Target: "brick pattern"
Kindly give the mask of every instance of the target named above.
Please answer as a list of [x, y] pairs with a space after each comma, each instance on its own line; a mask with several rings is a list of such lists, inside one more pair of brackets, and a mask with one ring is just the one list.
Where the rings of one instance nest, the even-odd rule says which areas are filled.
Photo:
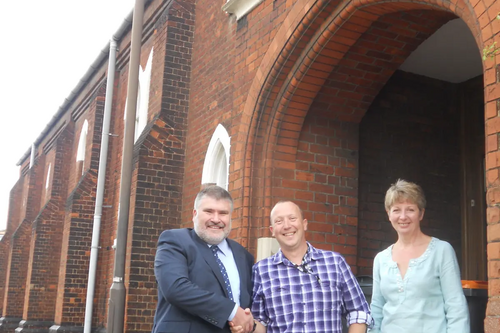
[[[62, 229], [64, 217], [64, 200], [67, 190], [68, 168], [66, 168], [72, 155], [71, 147], [73, 140], [73, 128], [69, 125], [60, 135], [48, 156], [53, 158], [46, 158], [45, 170], [50, 163], [52, 169], [49, 189], [51, 194], [44, 196], [49, 199], [33, 223], [31, 233], [30, 263], [27, 281], [28, 288], [25, 293], [23, 318], [31, 322], [54, 320], [56, 296], [57, 292], [59, 264], [61, 255]], [[43, 184], [44, 190], [46, 178]]]
[[[491, 0], [434, 0], [399, 3], [353, 0], [338, 8], [340, 1], [318, 0], [266, 0], [239, 22], [221, 12], [219, 1], [196, 0], [196, 21], [194, 15], [195, 0], [153, 0], [146, 10], [141, 65], [155, 46], [150, 99], [149, 124], [138, 144], [129, 239], [128, 288], [127, 330], [149, 331], [151, 306], [155, 296], [151, 293], [152, 273], [149, 261], [153, 252], [151, 246], [161, 229], [189, 225], [192, 200], [199, 188], [206, 148], [217, 124], [222, 123], [231, 135], [230, 189], [236, 200], [232, 236], [254, 252], [257, 237], [267, 234], [269, 210], [276, 199], [291, 195], [302, 204], [310, 223], [309, 239], [317, 246], [336, 250], [347, 256], [350, 263], [356, 264], [356, 245], [359, 240], [358, 252], [374, 250], [372, 234], [364, 234], [366, 212], [379, 202], [378, 192], [365, 198], [364, 178], [357, 180], [365, 162], [357, 159], [359, 124], [373, 100], [399, 65], [418, 44], [454, 15], [461, 17], [468, 24], [481, 49], [497, 41], [500, 24], [496, 19], [500, 4]], [[89, 119], [89, 142], [83, 177], [71, 157], [61, 253], [68, 254], [61, 259], [56, 306], [56, 323], [70, 326], [81, 320], [86, 272], [72, 269], [88, 265], [88, 253], [99, 147], [99, 114], [92, 115], [94, 106], [83, 112], [86, 103], [103, 103], [102, 95], [92, 97], [105, 76], [104, 65], [76, 100], [64, 121], [75, 122], [75, 131], [79, 131], [84, 118]], [[103, 328], [106, 322], [108, 292], [111, 282], [114, 254], [110, 248], [115, 238], [120, 177], [124, 109], [128, 71], [127, 67], [130, 38], [128, 34], [120, 41], [111, 132], [120, 136], [111, 138], [104, 204], [113, 208], [104, 210], [98, 268], [98, 282], [94, 303], [94, 327]], [[9, 216], [8, 240], [10, 251], [5, 280], [3, 314], [21, 316], [23, 308], [30, 309], [30, 303], [23, 304], [26, 277], [37, 278], [36, 270], [24, 268], [19, 263], [28, 264], [31, 223], [40, 212], [44, 174], [36, 177], [24, 161], [22, 177], [15, 194], [17, 203]], [[500, 242], [498, 131], [499, 97], [497, 70], [499, 57], [484, 62], [487, 143], [488, 223], [488, 246], [490, 293], [486, 333], [498, 332], [500, 326], [500, 277], [496, 244]], [[170, 186], [168, 203], [159, 200], [155, 191], [165, 190], [161, 186]], [[34, 237], [31, 258], [36, 255], [37, 243]], [[40, 165], [46, 165], [43, 154], [36, 159]], [[360, 190], [360, 217], [358, 222], [358, 185]], [[363, 270], [369, 269], [369, 264], [357, 260]], [[165, 218], [166, 204], [173, 211]], [[361, 258], [369, 258], [373, 253], [363, 252]], [[159, 170], [157, 165], [168, 166], [169, 170]], [[173, 198], [179, 192], [181, 186], [182, 197]], [[158, 178], [171, 183], [157, 183]], [[433, 220], [444, 221], [436, 214]]]
[[277, 164], [273, 171], [272, 189], [273, 203], [282, 199], [290, 199], [297, 203], [304, 210], [304, 214], [308, 221], [307, 239], [315, 246], [321, 248], [338, 252], [343, 254], [355, 273], [356, 272], [357, 228], [358, 157], [357, 153], [358, 141], [358, 124], [339, 121], [333, 117], [328, 117], [321, 114], [321, 109], [313, 106], [306, 117], [299, 139], [295, 161]]
[[[21, 216], [25, 217], [12, 235], [7, 272], [3, 311], [2, 316], [8, 318], [21, 318], [23, 314], [27, 278], [29, 270], [29, 253], [31, 238], [31, 229], [32, 223], [40, 207], [41, 190], [42, 172], [44, 161], [44, 155], [37, 158], [32, 168], [28, 170], [24, 182], [23, 196], [26, 200], [24, 205], [21, 208]], [[15, 328], [4, 329], [3, 324], [0, 329], [5, 332], [13, 332]]]
[[16, 230], [20, 223], [20, 216], [22, 207], [23, 199], [23, 193], [24, 185], [26, 177], [21, 175], [20, 179], [16, 182], [13, 188], [11, 189], [9, 197], [9, 208], [8, 215], [7, 219], [6, 232], [2, 241], [9, 238], [10, 235]]
[[359, 250], [358, 265], [362, 274], [371, 275], [373, 257], [395, 241], [397, 237], [387, 217], [384, 207], [385, 192], [392, 183], [401, 178], [416, 182], [424, 189], [428, 203], [421, 229], [428, 234], [450, 242], [456, 250], [458, 259], [461, 260], [460, 175], [460, 116], [457, 104], [456, 85], [403, 72], [396, 72], [377, 97], [360, 124], [359, 227]]
[[[186, 203], [193, 202], [195, 197], [201, 186], [202, 169], [206, 151], [212, 135], [219, 122], [223, 123], [227, 130], [230, 126], [232, 102], [233, 97], [232, 74], [234, 59], [233, 51], [236, 43], [235, 29], [237, 24], [229, 20], [227, 16], [221, 10], [222, 2], [209, 0], [196, 1], [196, 19], [193, 32], [196, 37], [192, 50], [192, 64], [189, 103], [189, 112], [186, 123], [188, 136], [186, 144], [187, 149], [183, 197], [182, 201]], [[183, 227], [192, 226], [191, 219], [192, 206], [185, 204], [183, 208]]]
[[7, 238], [6, 241], [2, 242], [0, 240], [0, 252], [4, 254], [3, 255], [0, 259], [0, 315], [3, 311], [3, 303], [5, 290], [6, 278], [6, 274], [8, 265], [9, 251], [9, 246], [10, 244]]
[[[409, 10], [422, 9], [425, 2], [415, 3], [386, 3], [372, 6], [370, 1], [353, 1], [340, 11], [330, 28], [314, 35], [317, 39], [312, 42], [308, 32], [311, 27], [313, 32], [322, 22], [320, 18], [330, 15], [321, 5], [324, 1], [305, 1], [295, 5], [290, 11], [289, 18], [277, 33], [272, 46], [265, 55], [248, 92], [243, 94], [246, 98], [238, 134], [230, 133], [239, 140], [233, 143], [233, 155], [231, 187], [237, 189], [244, 187], [241, 192], [244, 217], [246, 207], [254, 208], [247, 218], [258, 226], [262, 226], [271, 204], [272, 173], [276, 163], [269, 163], [273, 156], [282, 153], [281, 147], [296, 146], [292, 141], [297, 140], [306, 114], [318, 91], [326, 86], [324, 72], [329, 73], [333, 66], [343, 63], [340, 67], [352, 73], [342, 73], [358, 77], [375, 70], [367, 61], [376, 61], [383, 66], [389, 55], [375, 49], [361, 48], [362, 54], [345, 54], [342, 48], [347, 51], [357, 43], [371, 23], [391, 12], [404, 11], [407, 16]], [[480, 46], [487, 42], [492, 43], [499, 30], [495, 18], [499, 8], [492, 2], [475, 1], [471, 4], [464, 2], [432, 1], [434, 8], [441, 7], [460, 16], [470, 27]], [[333, 112], [338, 109], [344, 114], [342, 119], [357, 121], [361, 119], [370, 103], [398, 65], [394, 64], [387, 67], [372, 85], [363, 86], [363, 82], [353, 82], [351, 87], [360, 91], [350, 91], [344, 86], [339, 89], [342, 101], [340, 105], [330, 104]], [[495, 104], [498, 98], [497, 82], [493, 68], [495, 61], [487, 62], [485, 82], [491, 83], [491, 88], [486, 90], [489, 114], [492, 119], [490, 135], [491, 159], [487, 164], [490, 186], [489, 195], [490, 205], [495, 205], [497, 201], [496, 188], [498, 184], [497, 131], [494, 127], [497, 115]], [[422, 22], [417, 21], [392, 33], [404, 34], [396, 38], [405, 44], [409, 41], [418, 45], [417, 41], [408, 37], [421, 37], [432, 32], [421, 28], [416, 36], [405, 36], [407, 27], [418, 27]], [[489, 235], [497, 233], [500, 214], [491, 209]], [[437, 24], [436, 28], [450, 18], [450, 14], [427, 11]], [[498, 322], [492, 319], [486, 329], [492, 332], [498, 330]], [[280, 137], [279, 133], [285, 124], [291, 131]], [[288, 140], [288, 145], [274, 146], [280, 141]], [[495, 296], [500, 288], [490, 288]], [[306, 52], [299, 51], [305, 44], [308, 48]], [[335, 38], [338, 45], [327, 44]], [[258, 148], [267, 142], [268, 148]], [[302, 55], [298, 58], [294, 57], [297, 51]], [[489, 241], [497, 241], [494, 235]], [[399, 50], [410, 53], [411, 49]], [[258, 197], [251, 202], [250, 196]], [[379, 29], [388, 27], [380, 24]], [[406, 55], [399, 53], [404, 59]]]
[[162, 112], [154, 122], [148, 135], [141, 144], [138, 154], [136, 189], [134, 199], [135, 204], [134, 217], [129, 238], [130, 259], [128, 263], [128, 279], [127, 315], [126, 326], [127, 332], [146, 332], [152, 330], [153, 318], [156, 306], [157, 294], [154, 272], [154, 259], [158, 237], [163, 230], [176, 228], [180, 227], [181, 208], [182, 184], [179, 180], [183, 174], [184, 147], [180, 142], [184, 141], [182, 130], [177, 129], [176, 124], [168, 119], [167, 112]]
[[[157, 25], [157, 29], [165, 29], [165, 34], [158, 36], [154, 43], [155, 54], [162, 55], [161, 48], [164, 47], [163, 77], [152, 77], [152, 91], [162, 90], [161, 100], [150, 99], [150, 116], [156, 114], [135, 145], [136, 168], [134, 172], [132, 203], [133, 219], [130, 223], [126, 284], [128, 284], [127, 291], [126, 328], [127, 332], [151, 332], [157, 297], [156, 284], [154, 273], [154, 259], [158, 237], [163, 230], [177, 228], [181, 225], [182, 195], [185, 155], [185, 147], [189, 89], [190, 85], [191, 57], [194, 26], [194, 1], [174, 1], [165, 12], [168, 17], [168, 24]], [[157, 105], [161, 106], [160, 113], [155, 112]]]
[[[3, 313], [2, 312], [3, 317], [12, 317], [21, 318], [23, 313], [24, 303], [24, 298], [26, 287], [26, 279], [28, 271], [28, 267], [27, 263], [29, 258], [29, 253], [25, 248], [29, 249], [31, 233], [31, 222], [24, 220], [18, 228], [12, 237], [8, 263], [5, 294], [4, 298]], [[0, 330], [5, 331], [0, 326]]]
[[[252, 221], [256, 221], [256, 225], [261, 225], [265, 218], [260, 215], [264, 210], [259, 207], [269, 207], [271, 180], [266, 180], [272, 173], [273, 162], [267, 161], [281, 159], [280, 164], [292, 160], [303, 120], [313, 102], [322, 106], [324, 112], [335, 112], [340, 120], [359, 122], [371, 101], [396, 68], [404, 61], [403, 54], [407, 55], [417, 47], [419, 43], [452, 17], [452, 14], [426, 11], [419, 11], [400, 14], [401, 18], [385, 17], [384, 13], [393, 9], [389, 7], [372, 14], [362, 11], [356, 12], [351, 23], [344, 23], [340, 29], [340, 22], [345, 18], [338, 16], [331, 24], [331, 30], [318, 29], [311, 21], [304, 23], [303, 34], [297, 48], [305, 47], [304, 54], [297, 64], [293, 64], [295, 52], [279, 63], [276, 71], [272, 73], [275, 86], [258, 93], [262, 100], [257, 100], [255, 109], [249, 108], [248, 112], [264, 114], [257, 119], [259, 128], [242, 126], [243, 133], [249, 133], [251, 140], [255, 134], [255, 143], [241, 147], [236, 142], [236, 150], [246, 150], [248, 154], [245, 161], [252, 161], [252, 191], [243, 191], [255, 195], [251, 205], [256, 216], [252, 216]], [[406, 35], [398, 29], [385, 36], [403, 40], [398, 46], [384, 44], [379, 35], [397, 23], [400, 18], [402, 27], [415, 29]], [[418, 23], [425, 23], [429, 27], [418, 29]], [[395, 56], [381, 57], [384, 51]], [[235, 178], [241, 177], [241, 173], [234, 172]], [[321, 43], [321, 48], [317, 48], [313, 42]], [[394, 52], [389, 47], [402, 49]], [[317, 8], [326, 11], [329, 6]], [[245, 164], [236, 160], [236, 166]], [[251, 98], [246, 104], [254, 105]], [[336, 64], [335, 70], [326, 77]], [[306, 59], [316, 59], [313, 63]], [[315, 35], [313, 28], [318, 30]]]
[[[492, 333], [500, 331], [500, 272], [498, 268], [500, 260], [499, 244], [500, 240], [500, 218], [497, 213], [499, 204], [500, 183], [499, 172], [500, 163], [497, 157], [499, 153], [498, 139], [500, 128], [500, 113], [498, 107], [500, 103], [500, 85], [497, 73], [500, 60], [498, 53], [494, 59], [488, 59], [483, 63], [484, 73], [485, 99], [486, 163], [487, 201], [488, 206], [487, 213], [488, 268], [489, 296], [485, 324], [485, 333]], [[475, 1], [471, 3], [481, 28], [482, 43], [478, 43], [481, 49], [489, 46], [495, 42], [500, 42], [500, 21], [495, 18], [500, 11], [500, 3], [493, 1]]]
[[3, 238], [0, 242], [0, 251], [4, 254], [0, 259], [0, 314], [4, 313], [3, 312], [5, 292], [7, 283], [7, 277], [9, 270], [9, 263], [11, 244], [11, 239], [13, 232], [17, 229], [19, 222], [20, 205], [22, 201], [21, 197], [22, 193], [24, 177], [21, 177], [16, 183], [10, 192], [9, 201], [9, 211], [7, 219], [7, 228]]
[[82, 178], [75, 190], [71, 194], [65, 203], [66, 213], [62, 228], [62, 242], [60, 263], [58, 272], [59, 276], [57, 291], [57, 297], [55, 321], [59, 325], [65, 327], [82, 327], [84, 320], [85, 306], [88, 277], [88, 272], [94, 210], [95, 204], [95, 189], [97, 181], [97, 176], [94, 170], [88, 170]]
[[377, 94], [394, 72], [417, 47], [440, 27], [454, 17], [451, 13], [425, 10], [414, 10], [405, 12], [400, 12], [383, 15], [373, 22], [361, 17], [354, 19], [333, 37], [328, 46], [338, 48], [345, 35], [352, 38], [359, 36], [350, 48], [344, 47], [344, 49], [348, 49], [343, 58], [337, 61], [338, 65], [328, 78], [321, 89], [314, 102], [321, 103], [325, 112], [334, 112], [342, 119], [359, 122]]
[[[63, 176], [71, 180], [69, 184], [76, 182], [75, 186], [61, 188], [62, 197], [60, 209], [63, 213], [58, 223], [59, 231], [60, 255], [61, 259], [55, 271], [58, 275], [57, 284], [57, 295], [54, 299], [55, 305], [54, 321], [64, 330], [73, 327], [82, 327], [84, 322], [86, 296], [88, 281], [88, 274], [95, 203], [95, 195], [97, 180], [97, 172], [103, 120], [105, 86], [103, 83], [91, 99], [88, 109], [78, 123], [79, 129], [68, 138], [64, 152], [66, 157], [60, 162], [70, 166]], [[79, 168], [75, 158], [80, 137], [81, 129], [85, 120], [88, 120], [88, 129], [85, 159], [82, 166], [83, 170]]]
[[[99, 244], [100, 246], [98, 257], [94, 297], [93, 320], [93, 327], [103, 328], [106, 323], [108, 297], [112, 281], [114, 257], [113, 242], [116, 236], [116, 228], [118, 215], [120, 179], [124, 126], [124, 113], [127, 83], [128, 69], [126, 68], [117, 69], [115, 76], [115, 80], [113, 108], [109, 132], [115, 135], [109, 137], [108, 155], [105, 188], [101, 221], [101, 228]], [[117, 60], [118, 64], [122, 61], [128, 61], [128, 51], [123, 44], [118, 46], [120, 51], [117, 55]], [[85, 182], [97, 182], [97, 178], [89, 172], [89, 178]], [[90, 194], [89, 190], [92, 185], [88, 184], [84, 196], [88, 197]], [[94, 133], [101, 135], [102, 127]], [[75, 211], [79, 211], [78, 205], [74, 207]], [[100, 142], [98, 144], [100, 148]]]
[[[310, 75], [300, 77], [300, 70], [294, 79], [301, 80], [299, 84], [293, 85], [293, 79], [282, 80], [281, 96], [270, 94], [264, 104], [267, 108], [262, 112], [269, 112], [269, 118], [263, 118], [258, 130], [263, 139], [256, 141], [255, 150], [252, 156], [254, 172], [253, 192], [258, 196], [253, 202], [254, 210], [258, 215], [259, 207], [269, 207], [273, 199], [269, 196], [274, 189], [272, 177], [273, 169], [293, 161], [301, 126], [305, 116], [312, 109], [327, 117], [333, 113], [340, 120], [350, 122], [359, 122], [373, 99], [394, 71], [415, 48], [433, 32], [453, 16], [448, 13], [421, 11], [413, 11], [379, 16], [360, 13], [358, 19], [353, 19], [354, 23], [346, 24], [329, 41], [315, 63], [311, 65]], [[327, 78], [323, 77], [327, 67], [337, 65]], [[277, 99], [273, 108], [269, 107], [273, 98]], [[356, 226], [355, 215], [349, 215], [353, 220], [352, 225]], [[293, 89], [295, 93], [288, 92], [283, 89]], [[425, 29], [420, 27], [418, 23], [425, 24]], [[353, 43], [346, 42], [349, 38]], [[315, 95], [314, 89], [319, 89]], [[263, 192], [254, 189], [264, 189]]]

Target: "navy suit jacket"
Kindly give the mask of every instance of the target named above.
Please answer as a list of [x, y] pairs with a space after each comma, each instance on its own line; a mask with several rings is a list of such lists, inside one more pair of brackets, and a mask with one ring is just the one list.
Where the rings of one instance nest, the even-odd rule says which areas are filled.
[[[227, 320], [235, 305], [228, 297], [223, 278], [215, 258], [210, 248], [196, 234], [194, 229], [182, 229], [166, 230], [160, 235], [155, 261], [155, 273], [158, 289], [158, 303], [154, 320], [153, 333], [211, 333], [230, 332]], [[235, 241], [227, 239], [229, 245], [231, 249], [239, 272], [240, 282], [240, 307], [246, 308], [251, 306], [252, 286], [251, 277], [254, 258], [247, 250]]]

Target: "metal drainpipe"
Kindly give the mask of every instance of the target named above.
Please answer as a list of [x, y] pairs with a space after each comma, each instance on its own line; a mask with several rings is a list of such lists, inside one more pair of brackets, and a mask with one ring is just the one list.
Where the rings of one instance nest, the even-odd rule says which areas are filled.
[[126, 116], [123, 145], [121, 173], [117, 231], [113, 281], [110, 290], [110, 295], [108, 305], [107, 333], [123, 333], [124, 325], [125, 303], [126, 292], [124, 282], [127, 238], [132, 176], [133, 168], [133, 154], [135, 127], [140, 59], [144, 8], [144, 0], [136, 0], [134, 9], [132, 27], [128, 82]]
[[88, 282], [84, 326], [84, 333], [90, 333], [92, 326], [93, 302], [95, 288], [96, 270], [98, 256], [100, 231], [106, 174], [106, 170], [108, 151], [109, 132], [111, 116], [111, 112], [113, 97], [113, 92], [115, 76], [117, 42], [112, 37], [109, 46], [108, 75], [106, 85], [106, 96], [104, 109], [103, 122], [98, 173], [96, 194], [96, 198], [93, 227]]

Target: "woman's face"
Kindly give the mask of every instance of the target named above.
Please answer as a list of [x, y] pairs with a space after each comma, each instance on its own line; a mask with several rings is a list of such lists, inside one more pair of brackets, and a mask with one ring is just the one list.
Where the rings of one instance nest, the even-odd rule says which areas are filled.
[[424, 215], [424, 210], [420, 210], [416, 204], [407, 200], [405, 200], [392, 205], [388, 212], [389, 219], [393, 227], [399, 235], [406, 234], [410, 234], [415, 231], [420, 230], [420, 222]]

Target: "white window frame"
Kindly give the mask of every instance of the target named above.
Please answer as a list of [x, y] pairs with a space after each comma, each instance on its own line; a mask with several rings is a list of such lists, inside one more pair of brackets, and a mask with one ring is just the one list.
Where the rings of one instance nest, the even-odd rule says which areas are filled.
[[152, 67], [153, 54], [154, 48], [152, 48], [150, 53], [144, 71], [140, 65], [139, 70], [139, 78], [136, 115], [135, 126], [134, 143], [142, 133], [147, 124], [149, 103], [150, 88]]
[[51, 170], [51, 163], [49, 163], [48, 169], [47, 173], [46, 178], [45, 190], [47, 191], [49, 187], [50, 182]]
[[264, 0], [229, 0], [222, 6], [222, 10], [229, 14], [235, 15], [237, 21], [239, 20], [251, 11], [260, 4]]
[[87, 137], [88, 131], [88, 122], [89, 121], [85, 120], [81, 130], [80, 135], [76, 157], [76, 161], [78, 162], [82, 162], [82, 175], [84, 171], [83, 165], [85, 160], [86, 154]]
[[226, 129], [220, 124], [219, 124], [215, 130], [208, 147], [203, 168], [202, 179], [202, 184], [216, 184], [228, 190], [229, 171], [230, 143], [230, 137]]

